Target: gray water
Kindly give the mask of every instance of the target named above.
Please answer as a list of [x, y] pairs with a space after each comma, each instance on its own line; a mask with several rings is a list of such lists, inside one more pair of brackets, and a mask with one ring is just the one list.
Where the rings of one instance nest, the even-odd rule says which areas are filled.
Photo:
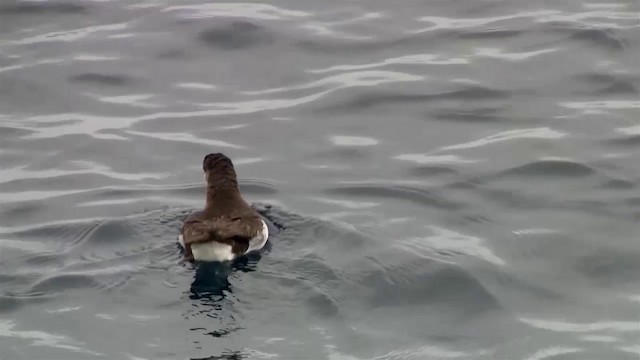
[[[332, 359], [637, 360], [640, 355], [640, 3], [625, 1], [341, 1], [277, 0], [257, 3], [186, 1], [2, 1], [0, 9], [0, 359]], [[235, 161], [244, 195], [278, 228], [266, 252], [231, 265], [184, 264], [175, 239], [184, 216], [203, 205], [201, 161], [208, 152], [223, 152]]]

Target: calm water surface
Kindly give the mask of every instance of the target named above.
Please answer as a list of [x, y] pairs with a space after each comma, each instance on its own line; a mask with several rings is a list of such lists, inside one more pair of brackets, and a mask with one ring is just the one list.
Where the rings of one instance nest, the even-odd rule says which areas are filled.
[[[638, 1], [411, 1], [303, 1], [237, 2], [174, 1], [4, 0], [0, 5], [0, 360], [37, 359], [225, 359], [438, 360], [442, 359], [533, 360], [637, 360], [640, 355], [640, 10]], [[208, 152], [223, 152], [235, 160], [245, 196], [279, 228], [266, 253], [230, 266], [183, 264], [175, 239], [184, 216], [203, 203], [201, 159]]]

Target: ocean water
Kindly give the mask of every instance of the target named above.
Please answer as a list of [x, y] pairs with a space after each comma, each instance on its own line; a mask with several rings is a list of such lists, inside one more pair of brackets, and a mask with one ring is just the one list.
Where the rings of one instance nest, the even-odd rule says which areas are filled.
[[[5, 1], [0, 2], [0, 360], [180, 359], [478, 360], [637, 360], [640, 356], [640, 6], [637, 1], [412, 0], [292, 1], [247, 2], [75, 0]], [[277, 228], [265, 253], [231, 264], [184, 264], [176, 239], [183, 217], [203, 205], [202, 158], [209, 152], [223, 152], [234, 160], [244, 196]]]

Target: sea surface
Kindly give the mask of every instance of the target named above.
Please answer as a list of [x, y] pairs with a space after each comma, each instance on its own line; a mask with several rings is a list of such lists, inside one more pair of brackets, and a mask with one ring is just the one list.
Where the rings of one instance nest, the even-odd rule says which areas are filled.
[[[170, 1], [152, 0], [3, 0], [0, 4], [0, 360], [319, 359], [346, 360], [638, 360], [640, 356], [640, 3], [636, 1], [376, 0]], [[205, 202], [201, 160], [209, 152], [221, 152], [234, 159], [243, 194], [275, 227], [267, 250], [232, 264], [185, 264], [176, 239], [183, 219]]]

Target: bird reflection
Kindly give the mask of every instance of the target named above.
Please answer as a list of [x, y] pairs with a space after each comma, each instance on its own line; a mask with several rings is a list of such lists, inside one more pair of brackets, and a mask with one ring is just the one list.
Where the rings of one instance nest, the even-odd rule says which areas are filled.
[[246, 359], [248, 355], [248, 354], [243, 353], [238, 351], [230, 351], [222, 354], [218, 356], [213, 356], [202, 358], [192, 358], [189, 360], [239, 360]]
[[[201, 299], [220, 300], [224, 299], [227, 293], [232, 293], [232, 288], [228, 278], [236, 271], [247, 272], [256, 271], [257, 265], [261, 258], [261, 253], [253, 253], [239, 258], [232, 262], [199, 262], [195, 264], [195, 276], [190, 288], [190, 299], [195, 300]], [[269, 241], [265, 247], [270, 247]]]

